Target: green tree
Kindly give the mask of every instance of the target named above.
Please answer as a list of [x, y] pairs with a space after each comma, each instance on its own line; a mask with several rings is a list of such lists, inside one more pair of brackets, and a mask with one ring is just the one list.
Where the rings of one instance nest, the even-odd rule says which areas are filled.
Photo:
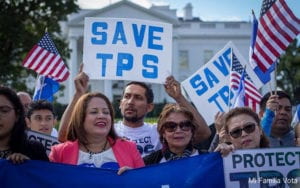
[[0, 8], [0, 64], [1, 70], [0, 79], [0, 83], [9, 86], [18, 90], [27, 90], [26, 84], [24, 82], [26, 77], [30, 75], [35, 75], [35, 71], [30, 71], [22, 66], [22, 62], [26, 55], [30, 50], [41, 38], [44, 35], [46, 27], [64, 60], [69, 57], [69, 53], [68, 44], [65, 39], [61, 38], [61, 31], [59, 21], [66, 20], [68, 14], [78, 11], [78, 6], [75, 0], [0, 0]]
[[293, 102], [297, 102], [300, 94], [299, 95], [300, 81], [300, 47], [297, 39], [295, 39], [288, 47], [284, 55], [281, 56], [278, 66], [277, 73], [277, 86], [281, 89], [285, 91], [292, 97], [293, 101]]

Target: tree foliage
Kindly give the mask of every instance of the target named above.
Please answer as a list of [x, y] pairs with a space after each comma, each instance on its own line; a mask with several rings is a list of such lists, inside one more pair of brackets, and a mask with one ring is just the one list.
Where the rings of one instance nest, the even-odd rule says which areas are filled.
[[68, 43], [61, 37], [61, 31], [59, 21], [66, 20], [68, 14], [78, 11], [78, 7], [75, 0], [2, 0], [0, 3], [0, 62], [1, 71], [0, 78], [0, 83], [19, 90], [26, 90], [27, 86], [24, 82], [29, 75], [34, 75], [35, 73], [22, 67], [22, 62], [26, 55], [30, 50], [41, 38], [44, 35], [46, 27], [50, 34], [63, 59], [68, 58], [69, 54]]
[[278, 64], [277, 75], [277, 86], [281, 89], [285, 91], [292, 97], [293, 103], [297, 103], [299, 102], [300, 92], [299, 94], [300, 86], [300, 45], [297, 39], [295, 39], [289, 46], [286, 51], [284, 55], [280, 57], [280, 63]]

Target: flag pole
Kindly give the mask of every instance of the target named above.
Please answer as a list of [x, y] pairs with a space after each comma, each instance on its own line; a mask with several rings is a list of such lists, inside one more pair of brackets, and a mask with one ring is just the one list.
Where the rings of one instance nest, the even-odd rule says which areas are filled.
[[227, 107], [228, 105], [228, 112], [230, 110], [231, 104], [230, 106], [231, 93], [232, 95], [231, 88], [231, 75], [233, 60], [233, 49], [231, 46], [231, 56], [230, 54], [231, 58], [230, 71], [229, 85], [229, 89], [228, 102]]
[[[45, 76], [43, 76], [41, 82], [41, 88], [38, 98], [39, 101], [41, 98], [42, 93], [45, 79]], [[39, 74], [38, 76], [40, 76]]]
[[275, 91], [275, 95], [277, 95], [277, 67], [278, 63], [276, 62], [279, 60], [276, 60], [275, 63], [274, 77], [275, 84], [274, 87]]

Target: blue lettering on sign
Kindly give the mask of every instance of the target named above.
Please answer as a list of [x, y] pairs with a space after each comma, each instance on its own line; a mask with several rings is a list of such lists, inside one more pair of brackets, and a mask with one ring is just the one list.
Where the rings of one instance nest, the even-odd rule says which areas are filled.
[[[192, 87], [192, 88], [196, 89], [195, 91], [199, 97], [200, 96], [204, 94], [204, 93], [208, 91], [208, 85], [211, 89], [212, 88], [217, 84], [220, 82], [220, 81], [214, 73], [208, 68], [204, 68], [203, 72], [205, 76], [205, 80], [207, 81], [207, 85], [206, 83], [199, 74], [196, 75], [190, 79], [190, 83]], [[230, 59], [231, 52], [231, 48], [228, 48], [222, 55], [218, 57], [219, 61], [215, 60], [214, 62], [213, 60], [213, 65], [225, 76], [229, 75], [229, 67], [231, 62]], [[223, 101], [225, 97], [226, 96], [224, 91], [220, 90], [221, 94], [221, 95], [217, 93], [212, 96], [209, 100], [209, 102], [215, 102], [215, 103], [219, 108], [219, 110], [223, 110], [222, 109], [217, 100], [218, 96], [222, 96]], [[228, 98], [225, 100], [228, 101]]]
[[104, 77], [105, 77], [106, 69], [107, 59], [112, 59], [113, 57], [113, 55], [111, 54], [105, 54], [97, 53], [96, 56], [97, 59], [101, 59], [102, 61], [101, 60], [102, 64], [102, 69], [101, 76]]
[[152, 62], [156, 64], [158, 64], [158, 57], [154, 55], [146, 54], [143, 57], [143, 58], [142, 62], [144, 67], [147, 68], [149, 68], [153, 70], [151, 71], [150, 71], [146, 69], [142, 69], [142, 74], [144, 78], [150, 78], [154, 79], [158, 77], [158, 69], [156, 65], [151, 65], [147, 62]]
[[[132, 69], [133, 65], [133, 58], [132, 54], [124, 53], [118, 53], [117, 63], [117, 67], [116, 74], [118, 76], [123, 76], [123, 71], [125, 70], [127, 71]], [[127, 62], [127, 63], [124, 62], [128, 61]]]
[[217, 100], [218, 96], [219, 96], [218, 93], [215, 93], [215, 94], [211, 96], [208, 100], [209, 104], [210, 103], [214, 102], [217, 106], [219, 110], [219, 111], [224, 112], [223, 108], [221, 106]]
[[210, 88], [214, 87], [214, 86], [213, 82], [217, 83], [215, 84], [219, 83], [219, 81], [217, 77], [207, 68], [205, 68], [204, 71], [204, 73], [206, 77], [206, 79], [210, 87]]
[[[226, 104], [227, 107], [229, 100], [228, 102], [229, 98], [229, 87], [227, 86], [225, 86], [223, 87], [216, 93], [211, 96], [208, 100], [209, 104], [210, 103], [214, 102], [218, 108], [220, 110], [218, 111], [224, 112], [224, 109], [221, 107], [220, 102], [222, 102], [222, 104]], [[223, 99], [220, 101], [218, 101], [219, 98]]]
[[117, 22], [116, 27], [116, 28], [113, 39], [112, 44], [115, 44], [120, 40], [123, 44], [127, 44], [127, 42], [123, 26], [123, 23], [121, 22]]
[[195, 90], [196, 88], [196, 92], [198, 96], [200, 96], [208, 90], [208, 88], [206, 84], [202, 81], [200, 80], [202, 79], [200, 75], [198, 74], [196, 75], [189, 80], [191, 81], [189, 81], [191, 85]]
[[160, 41], [161, 39], [161, 37], [159, 36], [155, 36], [154, 34], [155, 32], [159, 32], [161, 33], [163, 32], [163, 28], [162, 27], [150, 26], [149, 25], [148, 44], [148, 48], [158, 50], [163, 50], [163, 46], [162, 45], [154, 44], [154, 40]]
[[135, 42], [137, 47], [141, 47], [142, 46], [145, 33], [146, 25], [141, 25], [141, 27], [139, 31], [137, 24], [132, 24], [132, 26]]
[[229, 72], [228, 66], [231, 66], [229, 65], [227, 66], [224, 61], [223, 56], [220, 56], [219, 59], [219, 63], [216, 59], [213, 63], [218, 70], [225, 76], [226, 76], [230, 73]]
[[[218, 93], [219, 93], [220, 96], [226, 105], [227, 107], [229, 103], [229, 86], [224, 86], [224, 87], [220, 89]], [[235, 96], [231, 95], [230, 99], [231, 99]]]
[[222, 55], [226, 62], [230, 67], [231, 64], [231, 48], [228, 48]]
[[99, 28], [105, 29], [104, 30], [108, 28], [108, 26], [106, 22], [94, 22], [92, 25], [92, 33], [95, 35], [99, 36], [101, 38], [99, 39], [96, 37], [92, 37], [91, 39], [91, 43], [93, 44], [102, 45], [106, 44], [107, 40], [107, 33], [105, 32], [99, 32], [98, 29]]

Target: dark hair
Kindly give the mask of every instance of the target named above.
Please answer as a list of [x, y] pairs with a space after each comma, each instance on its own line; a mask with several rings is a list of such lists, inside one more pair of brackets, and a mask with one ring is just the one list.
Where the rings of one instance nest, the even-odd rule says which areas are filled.
[[96, 98], [97, 97], [103, 99], [107, 105], [109, 109], [109, 111], [111, 118], [111, 128], [109, 132], [108, 136], [115, 140], [117, 137], [117, 135], [114, 129], [114, 111], [111, 103], [107, 97], [101, 93], [87, 93], [82, 96], [79, 99], [75, 105], [71, 116], [70, 122], [67, 133], [67, 140], [75, 141], [77, 138], [79, 142], [80, 143], [84, 145], [88, 144], [88, 142], [86, 136], [86, 132], [84, 128], [84, 122], [88, 105], [92, 98]]
[[[260, 102], [260, 111], [264, 111], [266, 107], [266, 104], [271, 94], [271, 92], [267, 92], [269, 93], [266, 93], [263, 97]], [[292, 103], [291, 100], [290, 96], [285, 92], [283, 91], [276, 91], [278, 96], [279, 99], [286, 98], [291, 102], [289, 103]], [[272, 91], [272, 92], [274, 95], [275, 91]]]
[[9, 147], [12, 152], [19, 152], [22, 150], [25, 143], [27, 139], [27, 136], [25, 131], [26, 129], [26, 125], [23, 106], [19, 98], [16, 93], [16, 92], [9, 88], [4, 86], [0, 86], [0, 95], [2, 95], [9, 100], [12, 104], [13, 105], [17, 120], [16, 120], [12, 130], [9, 142]]
[[40, 100], [36, 101], [33, 101], [29, 106], [28, 111], [26, 115], [26, 117], [30, 119], [30, 118], [34, 111], [41, 110], [48, 110], [52, 112], [53, 116], [55, 116], [55, 115], [52, 103], [49, 102], [45, 100]]
[[[128, 82], [130, 83], [126, 84], [126, 87], [130, 85], [138, 85], [142, 87], [146, 90], [145, 93], [145, 94], [147, 101], [148, 104], [153, 103], [154, 97], [153, 90], [146, 84], [142, 82], [132, 81], [133, 82]], [[123, 92], [123, 96], [124, 94], [125, 89]]]
[[[261, 129], [262, 129], [260, 124], [260, 120], [258, 114], [254, 112], [251, 108], [245, 107], [236, 107], [238, 108], [234, 108], [227, 113], [225, 117], [225, 129], [228, 135], [228, 121], [232, 118], [239, 115], [244, 114], [251, 116], [255, 121], [259, 127]], [[269, 147], [269, 141], [263, 130], [262, 131], [262, 135], [260, 141], [260, 148], [264, 148]]]

